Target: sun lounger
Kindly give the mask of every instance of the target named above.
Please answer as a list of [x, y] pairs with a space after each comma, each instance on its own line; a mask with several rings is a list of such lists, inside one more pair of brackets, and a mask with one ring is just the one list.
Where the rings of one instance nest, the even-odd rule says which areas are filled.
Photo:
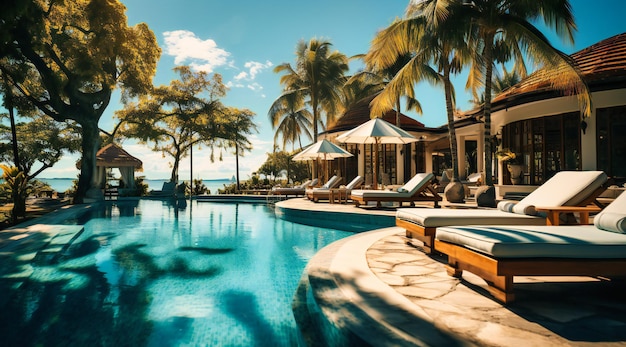
[[609, 278], [626, 276], [626, 195], [622, 194], [595, 217], [593, 225], [547, 226], [458, 226], [438, 228], [435, 241], [435, 248], [448, 256], [447, 271], [449, 275], [460, 278], [464, 270], [470, 271], [487, 281], [489, 292], [498, 300], [507, 304], [514, 300], [513, 283], [514, 276], [600, 276]]
[[341, 182], [342, 178], [336, 175], [333, 175], [323, 186], [306, 190], [306, 195], [308, 199], [313, 200], [314, 194], [316, 193], [325, 192], [329, 192], [330, 190], [339, 186]]
[[[519, 202], [500, 202], [497, 209], [453, 209], [444, 209], [440, 210], [428, 209], [399, 209], [396, 214], [396, 225], [405, 228], [407, 237], [417, 239], [423, 242], [425, 253], [432, 253], [433, 249], [435, 233], [438, 227], [457, 225], [495, 225], [499, 224], [510, 225], [547, 225], [547, 214], [553, 215], [552, 211], [538, 212], [534, 206], [546, 206], [558, 209], [564, 206], [585, 206], [594, 202], [596, 197], [601, 194], [608, 177], [601, 171], [561, 171]], [[561, 209], [560, 213], [568, 212]]]
[[276, 187], [272, 189], [271, 193], [274, 195], [282, 195], [289, 196], [291, 195], [296, 196], [305, 195], [306, 189], [315, 186], [319, 180], [316, 178], [315, 179], [306, 181], [300, 185], [292, 187]]
[[176, 183], [174, 182], [164, 182], [161, 190], [153, 190], [149, 192], [149, 196], [156, 197], [166, 197], [175, 196], [176, 194]]
[[384, 190], [353, 190], [350, 196], [358, 208], [361, 204], [366, 204], [371, 201], [377, 202], [377, 207], [381, 207], [381, 202], [399, 202], [401, 207], [403, 202], [409, 202], [412, 207], [415, 201], [434, 201], [435, 207], [439, 207], [438, 202], [442, 200], [435, 190], [432, 184], [434, 177], [433, 173], [419, 173], [396, 191]]
[[[330, 199], [331, 189], [337, 189], [335, 188], [331, 188], [329, 189], [312, 189], [307, 192], [307, 196], [311, 201], [317, 202], [322, 199], [326, 199], [326, 200]], [[349, 184], [345, 186], [345, 193], [349, 196], [352, 190], [359, 187], [363, 184], [364, 180], [361, 176], [356, 176]]]

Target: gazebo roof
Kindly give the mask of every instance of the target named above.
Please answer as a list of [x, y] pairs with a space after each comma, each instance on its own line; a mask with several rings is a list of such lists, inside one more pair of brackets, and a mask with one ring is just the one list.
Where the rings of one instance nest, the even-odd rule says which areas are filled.
[[142, 161], [131, 155], [122, 148], [116, 144], [112, 143], [100, 149], [96, 154], [97, 161], [95, 166], [114, 167], [131, 167], [142, 168]]

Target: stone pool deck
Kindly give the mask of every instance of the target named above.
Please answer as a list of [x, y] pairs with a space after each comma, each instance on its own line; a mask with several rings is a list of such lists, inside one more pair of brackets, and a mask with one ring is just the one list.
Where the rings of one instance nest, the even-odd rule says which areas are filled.
[[[445, 258], [427, 256], [419, 250], [419, 242], [414, 240], [415, 247], [408, 244], [403, 229], [396, 227], [384, 227], [376, 230], [360, 233], [337, 242], [323, 249], [312, 258], [306, 270], [311, 294], [328, 320], [349, 333], [351, 341], [363, 341], [376, 346], [452, 346], [456, 345], [501, 346], [603, 346], [626, 345], [626, 282], [613, 282], [603, 279], [588, 277], [516, 277], [516, 302], [504, 306], [493, 300], [481, 279], [465, 271], [461, 280], [448, 276], [444, 268]], [[277, 204], [277, 208], [287, 210], [305, 210], [332, 215], [340, 212], [348, 222], [353, 218], [369, 218], [373, 215], [392, 217], [396, 214], [393, 209], [377, 210], [359, 208], [349, 205], [314, 203], [301, 199], [291, 199]], [[432, 208], [432, 204], [423, 206], [416, 208]]]

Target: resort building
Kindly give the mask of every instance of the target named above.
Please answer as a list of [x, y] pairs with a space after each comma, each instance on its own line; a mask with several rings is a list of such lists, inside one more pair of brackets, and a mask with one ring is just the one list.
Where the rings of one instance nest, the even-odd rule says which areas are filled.
[[[571, 55], [579, 67], [592, 93], [592, 107], [590, 116], [582, 119], [577, 96], [564, 94], [550, 88], [549, 84], [534, 74], [493, 98], [491, 134], [499, 149], [507, 149], [514, 153], [523, 170], [520, 183], [515, 189], [533, 189], [561, 170], [604, 170], [615, 184], [623, 185], [626, 180], [626, 122], [626, 32], [604, 40]], [[445, 170], [451, 167], [451, 163], [447, 125], [436, 128], [429, 128], [417, 121], [400, 113], [400, 127], [418, 138], [417, 142], [405, 145], [382, 145], [379, 149], [379, 181], [383, 184], [401, 184], [419, 172], [432, 172], [440, 179], [446, 179]], [[482, 120], [482, 107], [465, 113], [456, 119], [455, 124], [458, 147], [459, 176], [463, 179], [473, 173], [484, 173], [484, 124]], [[345, 148], [352, 153], [354, 157], [332, 161], [329, 168], [347, 179], [359, 175], [367, 178], [372, 169], [372, 159], [373, 145], [355, 144], [344, 144]], [[363, 100], [332, 124], [319, 136], [332, 141], [338, 136], [369, 120], [369, 103], [372, 97]], [[511, 176], [505, 165], [494, 156], [492, 176], [498, 186], [511, 185]], [[396, 125], [396, 111], [388, 111], [382, 119]]]

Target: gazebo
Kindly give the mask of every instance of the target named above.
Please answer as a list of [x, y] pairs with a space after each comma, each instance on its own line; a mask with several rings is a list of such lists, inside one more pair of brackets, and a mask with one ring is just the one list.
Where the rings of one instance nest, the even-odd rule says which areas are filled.
[[111, 143], [100, 149], [96, 154], [96, 171], [94, 175], [94, 181], [98, 187], [105, 187], [107, 176], [107, 169], [112, 168], [118, 168], [121, 175], [121, 180], [125, 189], [135, 189], [135, 180], [134, 171], [142, 169], [142, 161], [131, 155], [118, 145], [114, 143]]

